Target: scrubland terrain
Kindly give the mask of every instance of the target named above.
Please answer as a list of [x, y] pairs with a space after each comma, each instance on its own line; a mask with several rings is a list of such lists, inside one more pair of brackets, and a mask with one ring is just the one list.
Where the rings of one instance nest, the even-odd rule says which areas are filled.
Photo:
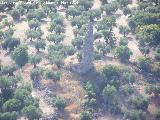
[[[33, 120], [37, 119], [44, 120], [121, 120], [160, 120], [160, 101], [159, 97], [160, 91], [160, 27], [160, 5], [159, 1], [154, 1], [150, 0], [146, 2], [134, 0], [79, 0], [78, 5], [64, 5], [60, 4], [60, 0], [54, 0], [53, 4], [40, 4], [43, 0], [39, 0], [38, 3], [27, 4], [23, 1], [16, 1], [17, 5], [11, 4], [0, 5], [0, 69], [0, 120], [25, 120], [23, 119]], [[83, 58], [83, 49], [88, 22], [91, 17], [94, 21], [94, 51], [87, 51], [94, 53], [93, 69], [85, 74], [81, 75], [71, 70], [72, 65], [79, 64]], [[11, 3], [15, 0], [9, 0]]]

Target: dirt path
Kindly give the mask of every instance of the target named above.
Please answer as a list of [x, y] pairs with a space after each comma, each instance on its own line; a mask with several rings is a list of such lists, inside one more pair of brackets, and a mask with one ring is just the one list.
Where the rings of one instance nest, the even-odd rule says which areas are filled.
[[71, 25], [70, 20], [67, 20], [65, 16], [65, 12], [59, 12], [64, 18], [65, 30], [65, 34], [64, 43], [63, 41], [64, 45], [71, 45], [71, 41], [75, 38], [74, 37], [73, 29]]
[[[136, 60], [142, 55], [140, 51], [139, 52], [138, 43], [134, 35], [130, 34], [128, 36], [128, 42], [129, 40], [128, 46], [131, 50], [133, 53], [132, 57], [131, 55], [131, 60]], [[119, 41], [120, 37], [122, 37], [122, 36], [119, 32], [119, 26], [123, 25], [121, 26], [127, 26], [128, 24], [127, 19], [128, 21], [128, 17], [124, 15], [122, 11], [120, 10], [119, 10], [115, 13], [121, 16], [116, 20], [116, 22], [117, 26], [113, 28], [113, 31], [118, 41], [117, 42]], [[134, 7], [135, 5], [135, 1], [133, 5]], [[132, 6], [131, 4], [130, 6]]]
[[43, 116], [48, 116], [54, 113], [54, 108], [50, 105], [48, 105], [44, 99], [42, 94], [41, 91], [40, 91], [33, 89], [32, 91], [32, 95], [34, 98], [38, 98], [39, 100], [39, 106], [43, 113]]

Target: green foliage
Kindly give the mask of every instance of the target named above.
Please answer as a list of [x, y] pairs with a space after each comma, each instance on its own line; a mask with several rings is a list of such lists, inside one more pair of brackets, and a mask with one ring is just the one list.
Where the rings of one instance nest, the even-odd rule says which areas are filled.
[[36, 68], [36, 65], [42, 61], [42, 58], [38, 55], [31, 55], [29, 59], [30, 63], [35, 66], [33, 67]]
[[150, 51], [149, 46], [139, 46], [139, 50], [142, 51], [140, 52], [146, 56], [148, 54], [149, 54]]
[[54, 31], [58, 34], [65, 33], [65, 31], [64, 27], [60, 25], [56, 25]]
[[129, 71], [125, 72], [123, 72], [121, 78], [123, 82], [129, 84], [133, 84], [134, 83], [136, 78], [134, 73], [133, 73]]
[[40, 109], [39, 109], [34, 106], [30, 105], [22, 109], [22, 114], [24, 114], [29, 120], [33, 120], [40, 119], [42, 117], [42, 113]]
[[115, 87], [112, 85], [108, 85], [103, 89], [102, 94], [103, 98], [105, 103], [107, 104], [111, 104], [115, 98], [116, 91], [117, 91]]
[[145, 97], [141, 95], [136, 95], [138, 96], [133, 96], [135, 97], [130, 98], [129, 103], [135, 107], [135, 108], [145, 110], [148, 108], [149, 102], [148, 98]]
[[30, 73], [30, 76], [31, 80], [36, 80], [43, 75], [43, 70], [38, 68], [34, 68], [36, 69], [32, 69]]
[[160, 46], [158, 46], [156, 50], [155, 57], [156, 60], [160, 61]]
[[59, 109], [57, 110], [64, 110], [64, 108], [65, 108], [67, 104], [65, 100], [65, 99], [62, 98], [57, 96], [58, 97], [54, 97], [52, 100], [53, 105]]
[[120, 5], [121, 8], [126, 7], [128, 4], [132, 4], [132, 0], [117, 0], [117, 1]]
[[58, 17], [54, 18], [52, 22], [56, 24], [57, 25], [65, 26], [64, 25], [64, 18], [63, 17], [59, 15]]
[[54, 81], [55, 82], [60, 80], [60, 75], [61, 75], [60, 71], [55, 71], [47, 70], [45, 73], [45, 77]]
[[127, 27], [125, 26], [121, 26], [119, 27], [119, 31], [122, 35], [123, 33], [123, 35], [125, 38], [127, 34], [128, 35], [130, 31], [131, 30]]
[[20, 45], [13, 51], [12, 56], [13, 60], [17, 63], [16, 64], [20, 67], [24, 66], [28, 61], [28, 56], [27, 47], [23, 45]]
[[98, 39], [102, 37], [102, 33], [98, 32], [95, 32], [94, 35], [94, 40]]
[[90, 83], [89, 81], [85, 83], [85, 87], [84, 85], [86, 91], [88, 100], [86, 102], [87, 105], [93, 107], [95, 107], [97, 103], [96, 96], [96, 92], [94, 87], [91, 83], [91, 81]]
[[45, 40], [41, 39], [37, 39], [36, 44], [35, 42], [35, 47], [38, 52], [39, 52], [39, 49], [43, 49], [44, 50], [46, 46]]
[[81, 14], [81, 10], [80, 12], [79, 7], [71, 7], [73, 6], [69, 7], [66, 11], [66, 16], [72, 16], [74, 19], [75, 16], [79, 16]]
[[109, 16], [102, 19], [102, 20], [98, 22], [96, 28], [98, 31], [102, 30], [106, 30], [106, 29], [111, 31], [113, 26], [116, 26], [116, 18], [113, 16]]
[[110, 52], [110, 48], [111, 49], [109, 45], [104, 45], [106, 44], [102, 42], [98, 42], [96, 45], [96, 50], [97, 48], [98, 52], [104, 56], [105, 56], [105, 54]]
[[79, 0], [79, 5], [83, 7], [84, 7], [85, 11], [89, 10], [93, 5], [93, 2], [91, 0], [85, 1], [87, 0]]
[[8, 26], [9, 29], [12, 25], [12, 28], [14, 24], [13, 21], [9, 21], [6, 19], [5, 18], [3, 22], [2, 22], [4, 26]]
[[74, 54], [76, 51], [76, 49], [72, 46], [66, 46], [65, 51], [66, 54], [69, 55], [74, 55]]
[[46, 17], [44, 11], [41, 9], [30, 9], [27, 14], [27, 19], [30, 20], [35, 19], [35, 18], [40, 21], [41, 20], [45, 17]]
[[13, 64], [12, 65], [4, 66], [1, 68], [1, 73], [9, 76], [15, 75], [12, 73], [17, 70], [17, 66]]
[[89, 10], [87, 14], [87, 15], [93, 19], [97, 18], [96, 19], [102, 18], [101, 17], [101, 11], [98, 9], [92, 9], [94, 10]]
[[80, 120], [91, 120], [92, 118], [91, 113], [88, 111], [85, 111], [81, 112], [80, 116]]
[[28, 24], [30, 28], [31, 29], [35, 29], [36, 31], [36, 27], [37, 29], [40, 25], [40, 23], [37, 19], [33, 19], [29, 21]]
[[115, 66], [110, 64], [105, 66], [104, 66], [101, 72], [101, 75], [105, 84], [114, 84], [115, 86], [119, 85], [119, 82], [121, 81], [119, 81], [121, 73], [121, 71], [119, 67], [117, 66]]
[[158, 18], [159, 20], [160, 14], [158, 13], [154, 13], [142, 12], [138, 12], [138, 13], [131, 17], [129, 23], [130, 28], [132, 28], [134, 24], [134, 27], [137, 27], [139, 25], [156, 24], [158, 23]]
[[[13, 89], [15, 86], [16, 81], [17, 83], [16, 77], [14, 80], [14, 78], [10, 76], [11, 77], [5, 76], [0, 76], [0, 87], [2, 91], [3, 94], [3, 90], [7, 90], [8, 89], [12, 87]], [[6, 91], [4, 91], [4, 92], [5, 92]]]
[[152, 3], [150, 2], [145, 2], [147, 3], [141, 2], [139, 2], [138, 10], [139, 9], [145, 11], [146, 11], [146, 7], [147, 8], [150, 6], [152, 6]]
[[158, 96], [160, 93], [160, 86], [158, 85], [149, 85], [151, 86], [147, 86], [145, 89], [145, 93], [150, 95], [153, 94], [156, 96]]
[[13, 36], [14, 32], [15, 31], [11, 28], [7, 29], [4, 33], [4, 38], [8, 38]]
[[[4, 42], [2, 44], [2, 48], [7, 50], [8, 47], [9, 49], [9, 51], [13, 51], [19, 44], [20, 46], [20, 39], [18, 38], [16, 38], [9, 36], [6, 38], [5, 38]], [[11, 33], [6, 33], [9, 34], [13, 34]], [[13, 31], [9, 31], [7, 32], [11, 32]], [[6, 35], [5, 34], [5, 36], [6, 36]]]
[[150, 72], [151, 68], [151, 64], [152, 62], [150, 58], [148, 57], [140, 57], [139, 59], [138, 66], [140, 69], [146, 72]]
[[76, 37], [76, 38], [72, 40], [72, 44], [75, 48], [80, 49], [81, 49], [83, 44], [84, 38], [85, 37], [81, 37], [80, 36]]
[[101, 10], [106, 12], [107, 15], [111, 15], [111, 14], [115, 13], [118, 8], [118, 2], [114, 1], [113, 2], [108, 4], [104, 4], [101, 8]]
[[4, 103], [2, 108], [3, 108], [4, 111], [11, 111], [9, 112], [14, 111], [19, 111], [21, 108], [21, 104], [19, 100], [15, 99], [10, 99], [8, 100]]
[[13, 9], [11, 12], [11, 16], [12, 16], [14, 20], [19, 20], [20, 18], [20, 11], [17, 9]]
[[131, 120], [145, 120], [146, 118], [146, 114], [143, 112], [139, 110], [140, 111], [136, 110], [132, 110], [125, 113], [125, 118]]
[[123, 62], [125, 62], [129, 60], [131, 55], [133, 54], [131, 50], [126, 46], [120, 46], [116, 48], [115, 51], [115, 56]]
[[108, 4], [108, 0], [100, 0], [102, 3], [102, 5], [107, 4]]
[[130, 15], [131, 13], [131, 9], [128, 7], [124, 7], [123, 10], [124, 15], [127, 16], [125, 15]]
[[26, 31], [27, 38], [30, 38], [30, 41], [34, 40], [32, 39], [37, 39], [41, 37], [43, 33], [39, 27], [37, 30], [30, 29]]
[[127, 96], [128, 96], [134, 93], [134, 89], [127, 85], [123, 85], [122, 87], [121, 85], [120, 91], [122, 95]]
[[48, 53], [48, 58], [51, 64], [55, 64], [59, 67], [61, 67], [64, 63], [64, 57], [65, 59], [64, 52], [65, 54], [64, 50], [65, 50], [63, 45], [62, 44], [59, 44], [55, 45], [51, 45], [48, 47], [48, 51], [49, 55]]
[[73, 19], [71, 21], [71, 25], [73, 26], [77, 26], [79, 30], [83, 25], [85, 25], [87, 23], [88, 19], [88, 17], [84, 16], [80, 15], [82, 16], [77, 16]]
[[50, 34], [47, 38], [47, 40], [54, 43], [55, 44], [57, 44], [65, 40], [64, 39], [65, 36], [61, 34], [60, 35], [58, 34]]
[[128, 43], [128, 39], [125, 37], [121, 37], [119, 43], [120, 47], [121, 45], [124, 46], [126, 45], [127, 47]]
[[150, 24], [152, 25], [144, 25], [140, 27], [138, 33], [137, 34], [137, 38], [138, 38], [140, 43], [145, 43], [150, 45], [151, 46], [155, 46], [159, 45], [160, 41], [159, 43], [160, 28], [160, 26], [155, 24]]
[[159, 63], [155, 63], [152, 67], [152, 72], [155, 77], [160, 78], [160, 64]]
[[76, 55], [79, 62], [82, 60], [82, 52], [78, 52]]
[[42, 6], [44, 11], [46, 14], [47, 15], [50, 13], [54, 12], [55, 14], [57, 12], [56, 5], [54, 4], [45, 4]]
[[8, 112], [0, 113], [0, 119], [3, 120], [17, 120], [18, 118], [18, 113], [14, 111], [10, 112]]

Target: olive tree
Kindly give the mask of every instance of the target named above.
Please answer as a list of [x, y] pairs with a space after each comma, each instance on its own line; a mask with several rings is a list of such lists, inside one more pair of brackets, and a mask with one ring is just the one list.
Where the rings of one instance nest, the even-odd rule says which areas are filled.
[[145, 97], [141, 95], [136, 95], [138, 96], [133, 96], [135, 97], [130, 98], [129, 103], [135, 107], [137, 109], [146, 110], [148, 108], [149, 102], [148, 98]]
[[125, 114], [125, 118], [131, 120], [145, 120], [146, 118], [146, 116], [145, 112], [144, 112], [140, 110], [130, 110], [132, 111], [127, 111]]
[[34, 68], [36, 68], [38, 63], [39, 63], [43, 60], [42, 59], [39, 55], [30, 55], [29, 61], [33, 66], [34, 64]]
[[72, 16], [74, 19], [75, 16], [79, 16], [81, 14], [81, 10], [80, 12], [79, 7], [71, 7], [73, 6], [69, 7], [66, 11], [66, 16], [69, 17], [67, 16]]
[[65, 36], [61, 34], [60, 35], [58, 34], [50, 34], [47, 38], [47, 40], [54, 43], [55, 44], [57, 44], [63, 41]]
[[129, 27], [124, 26], [120, 26], [119, 28], [119, 32], [124, 35], [123, 36], [123, 37], [127, 37], [125, 36], [128, 35], [130, 31]]
[[52, 102], [53, 105], [59, 109], [57, 110], [64, 110], [64, 109], [66, 106], [67, 105], [66, 100], [61, 97], [57, 96], [55, 97], [53, 97]]
[[71, 41], [73, 42], [71, 42], [74, 47], [78, 49], [81, 49], [83, 44], [84, 37], [81, 37], [80, 36], [76, 37], [76, 38]]
[[84, 111], [82, 112], [81, 112], [80, 116], [80, 120], [91, 120], [92, 118], [92, 116], [90, 112], [88, 111]]
[[108, 105], [112, 103], [114, 101], [116, 92], [117, 91], [115, 87], [111, 85], [108, 85], [103, 89], [102, 94], [103, 98], [105, 103]]
[[13, 9], [11, 12], [11, 16], [12, 16], [14, 20], [19, 20], [20, 18], [20, 11], [17, 9]]
[[37, 39], [35, 45], [35, 47], [38, 53], [39, 52], [41, 48], [42, 49], [44, 50], [46, 46], [45, 40], [41, 39]]
[[129, 60], [131, 55], [133, 54], [131, 50], [126, 46], [120, 46], [116, 48], [115, 51], [115, 56], [123, 62], [125, 62]]
[[37, 108], [34, 106], [30, 105], [25, 107], [22, 109], [22, 114], [28, 118], [29, 120], [40, 119], [42, 116], [42, 111], [38, 108]]
[[13, 52], [12, 54], [12, 58], [16, 63], [19, 67], [21, 67], [25, 65], [28, 61], [28, 53], [27, 48], [28, 50], [27, 46], [23, 45], [19, 45]]
[[138, 61], [138, 67], [142, 70], [146, 72], [149, 72], [151, 70], [151, 66], [152, 62], [150, 58], [148, 57], [140, 57]]
[[54, 81], [55, 82], [61, 79], [60, 78], [61, 73], [58, 71], [53, 71], [47, 70], [45, 73], [45, 77], [48, 79], [50, 79]]
[[28, 24], [30, 28], [31, 29], [35, 29], [35, 30], [40, 26], [40, 22], [36, 19], [33, 19], [29, 21]]

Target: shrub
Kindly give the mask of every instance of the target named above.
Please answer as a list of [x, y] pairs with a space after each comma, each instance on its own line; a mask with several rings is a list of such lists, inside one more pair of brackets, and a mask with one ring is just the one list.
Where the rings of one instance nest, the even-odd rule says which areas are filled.
[[59, 109], [57, 110], [64, 110], [64, 108], [65, 108], [67, 104], [65, 100], [63, 98], [56, 96], [58, 97], [54, 97], [52, 100], [52, 104], [56, 107]]
[[120, 46], [116, 48], [115, 52], [115, 56], [121, 60], [123, 62], [125, 62], [129, 60], [131, 55], [133, 54], [131, 50], [129, 50], [131, 49], [126, 46]]
[[145, 120], [146, 118], [146, 114], [144, 112], [136, 110], [132, 110], [125, 113], [125, 118], [131, 120]]
[[119, 43], [119, 45], [124, 45], [122, 46], [128, 45], [128, 41], [126, 37], [121, 37]]
[[73, 54], [77, 51], [76, 50], [73, 46], [67, 46], [65, 50], [67, 51], [65, 51], [67, 55], [75, 55]]
[[91, 113], [88, 111], [84, 111], [82, 112], [81, 112], [80, 116], [80, 120], [91, 120], [92, 118], [91, 117]]
[[102, 94], [103, 98], [105, 102], [105, 103], [110, 104], [112, 103], [115, 97], [116, 91], [117, 91], [115, 87], [110, 85], [108, 85], [103, 89]]
[[15, 9], [11, 11], [11, 16], [12, 16], [14, 20], [19, 20], [20, 18], [20, 11], [16, 9]]
[[52, 71], [48, 70], [48, 72], [47, 70], [45, 74], [46, 78], [51, 79], [56, 82], [56, 81], [60, 80], [60, 75], [62, 74], [58, 71], [54, 72], [56, 71]]
[[137, 95], [137, 96], [131, 98], [129, 101], [135, 108], [145, 110], [147, 109], [149, 104], [149, 100], [145, 97], [141, 95]]
[[121, 94], [125, 95], [123, 96], [128, 96], [134, 93], [134, 89], [127, 85], [122, 85], [124, 86], [121, 86], [120, 90]]
[[138, 66], [140, 69], [146, 72], [149, 72], [151, 69], [151, 64], [152, 62], [150, 58], [148, 57], [140, 57], [139, 59]]
[[42, 111], [41, 113], [40, 109], [39, 109], [34, 106], [30, 105], [22, 109], [22, 114], [24, 114], [29, 120], [40, 119], [42, 116]]

